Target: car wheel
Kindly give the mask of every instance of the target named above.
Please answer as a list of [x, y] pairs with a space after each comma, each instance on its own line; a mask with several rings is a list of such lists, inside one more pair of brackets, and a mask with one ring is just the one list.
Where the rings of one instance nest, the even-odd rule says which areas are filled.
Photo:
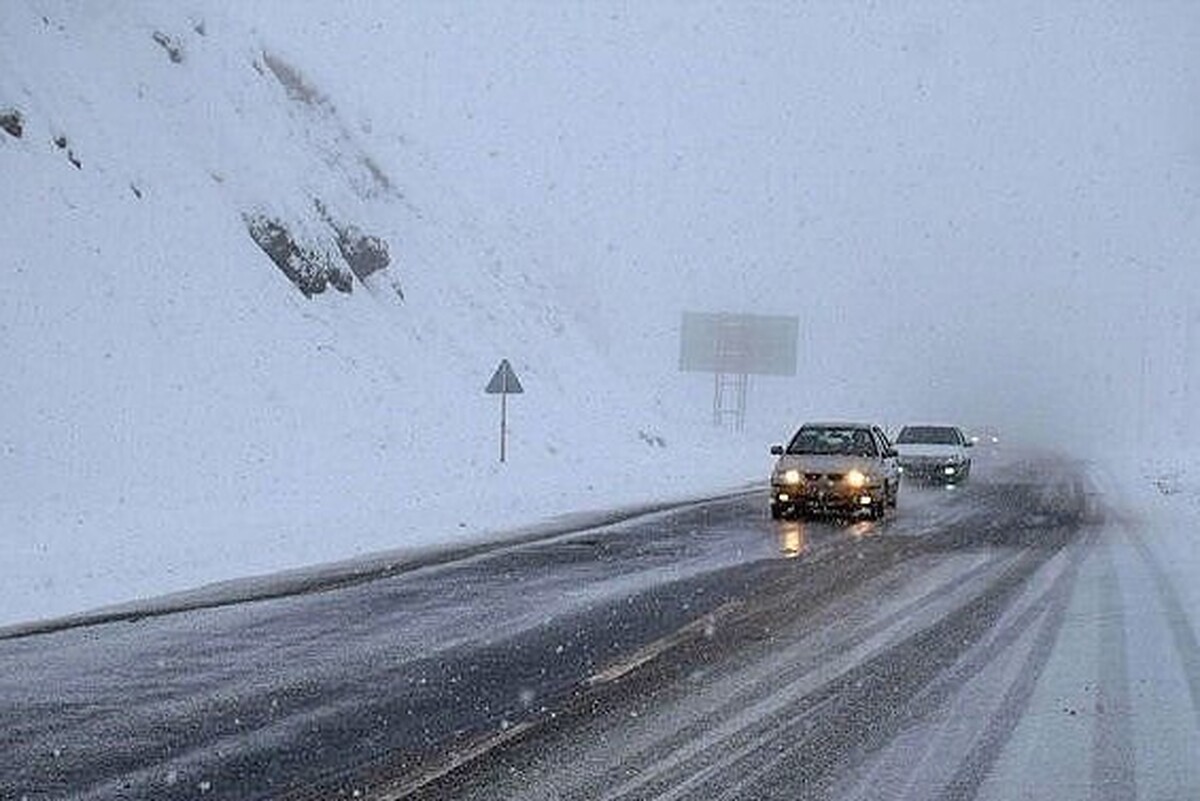
[[896, 482], [891, 484], [890, 492], [885, 492], [886, 501], [887, 505], [893, 508], [897, 507], [899, 484]]
[[775, 504], [771, 504], [770, 509], [770, 514], [772, 519], [777, 521], [782, 519], [783, 515], [783, 510], [779, 505]]
[[886, 499], [883, 499], [871, 505], [869, 513], [869, 519], [876, 521], [881, 520], [885, 516], [886, 504]]

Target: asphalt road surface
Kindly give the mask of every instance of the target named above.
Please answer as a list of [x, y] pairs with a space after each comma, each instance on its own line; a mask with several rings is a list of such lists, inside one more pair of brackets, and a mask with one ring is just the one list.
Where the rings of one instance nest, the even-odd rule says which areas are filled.
[[[1018, 798], [997, 776], [1010, 768], [1000, 758], [1020, 727], [1062, 632], [1079, 568], [1111, 525], [1082, 468], [1061, 458], [1031, 457], [980, 463], [970, 484], [951, 490], [906, 488], [885, 521], [772, 522], [766, 515], [765, 491], [482, 553], [331, 591], [0, 640], [0, 799], [307, 799], [362, 798], [567, 799]], [[1080, 797], [1134, 797], [1127, 684], [1116, 660], [1098, 673], [1114, 712], [1085, 733], [1092, 764]], [[1104, 648], [1122, 654], [1120, 631], [1108, 631]]]

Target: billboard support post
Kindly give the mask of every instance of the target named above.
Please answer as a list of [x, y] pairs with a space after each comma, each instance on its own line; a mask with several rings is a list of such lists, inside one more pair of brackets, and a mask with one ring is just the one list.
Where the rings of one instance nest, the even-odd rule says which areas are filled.
[[729, 421], [736, 432], [744, 429], [750, 375], [794, 376], [796, 372], [796, 357], [799, 322], [797, 317], [717, 313], [683, 312], [681, 335], [680, 370], [684, 372], [706, 372], [714, 374], [713, 397], [713, 422], [718, 428]]

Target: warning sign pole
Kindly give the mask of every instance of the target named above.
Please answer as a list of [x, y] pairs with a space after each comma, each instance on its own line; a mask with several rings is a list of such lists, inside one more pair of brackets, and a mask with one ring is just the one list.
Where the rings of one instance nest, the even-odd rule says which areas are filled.
[[500, 454], [499, 459], [501, 463], [506, 463], [506, 457], [507, 421], [506, 403], [507, 397], [507, 392], [501, 392], [501, 413], [500, 436]]
[[508, 393], [519, 394], [523, 393], [523, 388], [507, 359], [502, 359], [494, 374], [485, 389], [486, 394], [500, 394], [501, 421], [500, 426], [500, 463], [506, 462], [507, 417], [507, 397]]

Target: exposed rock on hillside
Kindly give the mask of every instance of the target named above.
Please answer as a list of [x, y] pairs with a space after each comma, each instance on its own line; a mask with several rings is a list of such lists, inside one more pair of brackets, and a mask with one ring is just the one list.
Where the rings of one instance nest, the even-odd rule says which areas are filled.
[[[343, 259], [357, 278], [366, 285], [367, 276], [387, 272], [391, 261], [388, 242], [377, 236], [365, 233], [355, 225], [339, 223], [330, 213], [323, 203], [318, 199], [313, 202], [321, 217], [330, 227], [336, 235], [335, 242]], [[390, 275], [389, 283], [400, 299], [404, 300], [404, 294], [398, 278]]]
[[0, 109], [0, 128], [15, 138], [21, 138], [23, 134], [23, 119], [19, 110], [10, 108]]
[[387, 243], [379, 237], [365, 234], [356, 227], [350, 227], [338, 230], [337, 243], [340, 253], [356, 276], [361, 280], [371, 274], [385, 269], [389, 266], [390, 260]]
[[183, 47], [181, 42], [177, 39], [166, 34], [161, 31], [155, 31], [152, 36], [153, 40], [165, 50], [169, 58], [174, 64], [182, 63], [183, 59]]
[[[377, 236], [365, 234], [355, 226], [345, 228], [335, 228], [337, 235], [336, 243], [343, 258], [357, 277], [364, 283], [368, 275], [387, 273], [390, 260], [388, 245], [386, 241]], [[388, 278], [390, 285], [400, 299], [404, 301], [404, 293], [398, 278], [392, 276]]]
[[67, 137], [63, 134], [59, 134], [54, 137], [53, 142], [55, 146], [61, 150], [65, 150], [70, 163], [78, 169], [82, 169], [82, 164], [81, 160], [76, 154], [73, 149], [68, 148], [68, 142]]
[[299, 244], [283, 223], [260, 214], [249, 214], [244, 217], [250, 236], [294, 285], [307, 297], [323, 293], [329, 285], [342, 292], [348, 293], [352, 291], [353, 277], [350, 272], [334, 264], [328, 253], [318, 248]]
[[263, 62], [283, 87], [291, 100], [316, 108], [321, 108], [332, 113], [332, 106], [324, 95], [317, 88], [307, 81], [298, 70], [280, 58], [270, 53], [263, 53]]

